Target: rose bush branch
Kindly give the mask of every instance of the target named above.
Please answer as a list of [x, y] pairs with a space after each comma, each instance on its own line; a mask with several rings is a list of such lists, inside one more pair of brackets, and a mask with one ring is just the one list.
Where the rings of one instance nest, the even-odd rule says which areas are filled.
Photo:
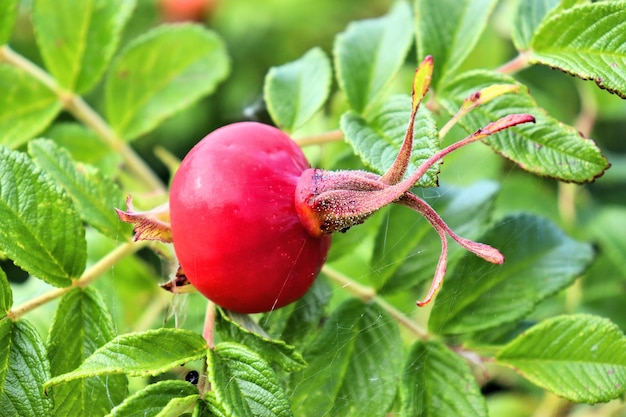
[[52, 76], [30, 61], [14, 51], [6, 45], [0, 47], [0, 60], [8, 63], [26, 72], [50, 89], [58, 97], [64, 108], [98, 135], [112, 149], [120, 153], [128, 169], [136, 175], [150, 189], [162, 193], [166, 192], [165, 186], [161, 180], [142, 158], [124, 141], [119, 137], [115, 133], [102, 117], [79, 96], [71, 92], [63, 90]]
[[139, 244], [133, 242], [127, 242], [114, 249], [85, 271], [79, 279], [73, 281], [70, 286], [62, 288], [56, 288], [37, 297], [31, 299], [20, 305], [13, 307], [6, 315], [16, 320], [28, 312], [60, 297], [75, 288], [85, 288], [110, 269], [125, 257], [135, 253], [142, 248], [146, 246], [146, 241]]

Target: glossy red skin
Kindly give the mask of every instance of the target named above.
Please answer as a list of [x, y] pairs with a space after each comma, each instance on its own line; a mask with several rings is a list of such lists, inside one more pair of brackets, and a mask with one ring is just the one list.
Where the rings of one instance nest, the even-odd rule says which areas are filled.
[[310, 235], [301, 223], [295, 209], [295, 191], [298, 178], [310, 165], [298, 146], [285, 134], [274, 127], [254, 122], [241, 122], [222, 127], [208, 135], [195, 146], [184, 159], [172, 182], [170, 200], [171, 226], [174, 246], [179, 262], [190, 281], [201, 293], [221, 307], [242, 313], [254, 313], [270, 311], [295, 301], [302, 297], [312, 284], [325, 260], [330, 244], [330, 236], [316, 237]]

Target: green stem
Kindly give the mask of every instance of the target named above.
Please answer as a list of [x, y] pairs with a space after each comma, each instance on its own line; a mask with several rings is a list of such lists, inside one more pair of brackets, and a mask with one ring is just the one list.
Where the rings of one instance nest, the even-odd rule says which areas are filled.
[[301, 147], [312, 145], [322, 144], [342, 140], [344, 136], [341, 130], [337, 129], [337, 130], [330, 131], [319, 134], [304, 137], [293, 140]]
[[367, 303], [373, 301], [381, 307], [388, 313], [401, 325], [407, 329], [421, 340], [426, 340], [431, 337], [428, 332], [400, 311], [377, 294], [373, 288], [361, 285], [342, 273], [327, 265], [323, 265], [322, 272], [334, 282], [358, 298]]
[[71, 92], [63, 90], [52, 76], [28, 60], [5, 45], [0, 48], [0, 61], [4, 61], [28, 73], [52, 91], [58, 97], [64, 108], [97, 134], [110, 147], [121, 154], [128, 168], [152, 190], [165, 193], [166, 189], [162, 181], [137, 153], [112, 130], [110, 126], [79, 96]]
[[134, 253], [146, 245], [146, 242], [128, 242], [117, 247], [84, 272], [80, 278], [72, 282], [70, 286], [63, 288], [57, 288], [32, 299], [18, 306], [11, 309], [6, 315], [15, 321], [28, 312], [40, 306], [60, 297], [75, 288], [84, 288], [91, 284], [99, 277], [125, 257]]

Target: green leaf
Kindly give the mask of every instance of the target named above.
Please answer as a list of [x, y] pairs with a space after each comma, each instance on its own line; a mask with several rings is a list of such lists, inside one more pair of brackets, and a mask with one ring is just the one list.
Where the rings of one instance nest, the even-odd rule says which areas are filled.
[[626, 224], [626, 208], [615, 206], [607, 206], [595, 214], [589, 225], [589, 234], [597, 243], [600, 247], [600, 251], [610, 259], [616, 272], [618, 271], [624, 277], [626, 277], [626, 265], [623, 260], [626, 259], [626, 235], [616, 225]]
[[395, 399], [402, 365], [403, 351], [397, 324], [381, 309], [375, 304], [365, 304], [356, 299], [348, 299], [337, 308], [327, 320], [318, 337], [305, 351], [305, 359], [310, 365], [301, 372], [294, 374], [291, 382], [293, 411], [298, 415], [305, 416], [331, 415], [336, 416], [381, 416], [388, 412]]
[[593, 403], [604, 402], [620, 397], [626, 390], [626, 339], [620, 329], [607, 319], [588, 315], [567, 315], [545, 320], [522, 334], [505, 346], [496, 357], [498, 362], [510, 366], [533, 383], [571, 401]]
[[[169, 415], [178, 416], [192, 407], [199, 397], [197, 388], [189, 382], [178, 380], [164, 380], [150, 385], [130, 396], [122, 403], [115, 407], [107, 417], [153, 417]], [[173, 411], [179, 414], [171, 413], [173, 406], [183, 407]], [[175, 400], [183, 400], [182, 404]]]
[[81, 94], [91, 89], [98, 81], [106, 68], [118, 45], [122, 30], [134, 7], [134, 0], [83, 0], [79, 2], [60, 2], [53, 0], [35, 0], [33, 10], [33, 24], [38, 45], [47, 68], [62, 88]]
[[45, 352], [45, 348], [38, 333], [31, 324], [23, 320], [15, 322], [7, 318], [0, 319], [0, 409], [3, 416], [38, 417], [50, 415], [52, 407], [52, 399], [44, 394], [44, 383], [50, 377], [48, 361]]
[[332, 288], [326, 279], [322, 276], [318, 276], [311, 287], [304, 296], [296, 302], [266, 314], [258, 322], [272, 335], [290, 344], [298, 346], [304, 345], [314, 333], [318, 327], [332, 293]]
[[543, 20], [551, 10], [553, 10], [562, 2], [559, 0], [535, 0], [531, 1], [519, 1], [515, 14], [511, 36], [514, 44], [517, 49], [521, 51], [525, 51], [529, 49], [531, 40], [535, 32]]
[[4, 271], [0, 267], [0, 320], [6, 317], [6, 313], [11, 309], [13, 302], [13, 296], [10, 284]]
[[427, 417], [470, 416], [479, 417], [488, 415], [485, 401], [475, 378], [465, 361], [446, 346], [436, 341], [418, 341], [412, 347], [407, 359], [403, 373], [400, 388], [400, 397], [402, 404], [400, 416], [405, 417]]
[[70, 285], [71, 279], [79, 277], [86, 266], [86, 245], [83, 225], [70, 199], [60, 189], [50, 182], [40, 170], [22, 153], [0, 147], [0, 249], [21, 268], [55, 286], [62, 287]]
[[269, 113], [276, 124], [287, 131], [293, 131], [302, 126], [318, 111], [325, 102], [328, 96], [332, 79], [332, 71], [330, 62], [323, 50], [317, 47], [310, 50], [299, 59], [284, 65], [271, 68], [265, 78], [264, 93]]
[[[375, 241], [371, 267], [377, 274], [371, 274], [370, 281], [382, 293], [405, 291], [424, 281], [430, 281], [433, 277], [441, 248], [441, 243], [431, 225], [414, 211], [398, 205], [392, 205], [385, 221], [385, 227], [381, 227]], [[476, 239], [484, 232], [490, 218], [494, 201], [499, 188], [497, 182], [481, 181], [463, 189], [445, 186], [430, 190], [417, 190], [418, 194], [430, 204], [454, 231], [465, 238]], [[452, 265], [455, 260], [466, 251], [452, 242], [449, 248], [448, 265]], [[417, 299], [421, 296], [413, 292], [413, 297]]]
[[124, 199], [118, 186], [108, 178], [92, 167], [74, 162], [67, 151], [50, 140], [44, 139], [39, 139], [29, 142], [28, 150], [35, 163], [49, 175], [57, 184], [61, 185], [73, 201], [82, 219], [102, 233], [114, 239], [125, 233], [130, 228], [125, 224], [120, 222], [114, 208], [123, 206]]
[[[98, 348], [113, 338], [115, 334], [113, 320], [98, 293], [90, 288], [76, 288], [65, 295], [60, 302], [52, 322], [47, 342], [51, 373], [53, 377], [74, 370]], [[106, 415], [113, 405], [120, 403], [125, 397], [127, 389], [127, 378], [122, 375], [108, 375], [103, 377], [87, 378], [73, 381], [53, 387], [50, 391], [55, 404], [55, 414], [71, 416], [88, 415]]]
[[19, 4], [19, 0], [3, 0], [0, 4], [0, 48], [3, 44], [7, 43], [10, 38], [17, 16]]
[[260, 333], [264, 331], [253, 321], [246, 315], [239, 315], [235, 313], [226, 312], [219, 308], [219, 313], [216, 320], [215, 328], [220, 334], [222, 340], [240, 343], [252, 349], [264, 358], [266, 361], [277, 364], [282, 367], [285, 371], [292, 372], [300, 370], [304, 368], [306, 364], [300, 353], [296, 351], [294, 346], [288, 344], [281, 340], [272, 339], [268, 336]]
[[135, 333], [118, 336], [98, 349], [82, 363], [80, 367], [74, 371], [52, 378], [46, 385], [51, 386], [78, 379], [95, 376], [124, 373], [130, 376], [155, 376], [177, 366], [205, 356], [207, 345], [205, 340], [197, 333], [181, 329], [161, 328], [140, 333]]
[[13, 148], [17, 148], [46, 128], [54, 119], [61, 109], [61, 104], [53, 91], [23, 71], [8, 65], [0, 63], [0, 106], [0, 144]]
[[[382, 174], [392, 165], [400, 149], [408, 127], [411, 110], [411, 101], [409, 97], [404, 95], [394, 95], [378, 106], [364, 118], [351, 111], [344, 114], [341, 119], [341, 126], [347, 142], [352, 146], [356, 154], [372, 169]], [[415, 120], [413, 148], [407, 177], [416, 170], [419, 165], [433, 155], [439, 148], [438, 134], [433, 116], [423, 105], [419, 109]], [[436, 185], [439, 165], [435, 163], [418, 182], [417, 185], [426, 187]]]
[[99, 138], [97, 134], [82, 124], [71, 122], [56, 122], [50, 129], [46, 130], [42, 136], [52, 139], [55, 143], [69, 152], [73, 160], [91, 165], [98, 168], [102, 173], [113, 177], [118, 174], [118, 170], [122, 160], [120, 153], [117, 152]]
[[498, 0], [415, 0], [417, 52], [419, 62], [429, 55], [433, 56], [435, 70], [432, 84], [437, 90], [439, 84], [446, 78], [454, 74], [474, 48], [486, 26], [490, 16]]
[[412, 11], [406, 1], [397, 1], [387, 15], [380, 18], [363, 20], [350, 23], [345, 31], [336, 36], [333, 51], [339, 86], [346, 95], [350, 107], [356, 114], [364, 114], [368, 108], [382, 92], [402, 65], [412, 43]]
[[[602, 175], [609, 166], [608, 162], [594, 142], [590, 139], [583, 137], [575, 128], [563, 124], [548, 115], [540, 108], [529, 94], [526, 87], [522, 86], [518, 94], [505, 94], [475, 109], [466, 115], [459, 121], [459, 125], [470, 134], [490, 123], [513, 112], [531, 114], [537, 119], [535, 124], [528, 123], [509, 128], [485, 139], [486, 143], [495, 151], [518, 164], [522, 168], [537, 175], [547, 176], [571, 182], [589, 182]], [[446, 85], [441, 93], [441, 104], [451, 114], [455, 114], [466, 98], [475, 92], [494, 84], [516, 84], [515, 80], [508, 76], [488, 71], [472, 71], [463, 74]]]
[[602, 88], [626, 98], [626, 1], [606, 1], [576, 6], [553, 14], [543, 21], [532, 39], [530, 46], [529, 62], [543, 64], [569, 73], [585, 80], [593, 80]]
[[109, 121], [116, 132], [126, 140], [131, 140], [153, 129], [165, 119], [214, 91], [218, 83], [224, 79], [229, 71], [229, 60], [222, 40], [213, 32], [196, 25], [188, 24], [157, 27], [128, 44], [114, 62], [109, 72], [106, 85], [106, 113]]
[[220, 413], [241, 417], [285, 417], [292, 416], [288, 399], [275, 373], [268, 363], [256, 353], [245, 346], [230, 342], [223, 342], [208, 351], [207, 361], [209, 381], [215, 396], [213, 408], [217, 406]]
[[546, 219], [526, 214], [520, 214], [503, 219], [479, 241], [499, 249], [505, 256], [504, 265], [493, 265], [469, 253], [447, 277], [437, 298], [430, 317], [429, 328], [440, 334], [456, 334], [476, 331], [521, 319], [531, 312], [537, 303], [570, 285], [585, 269], [594, 257], [591, 245], [573, 240], [555, 225]]

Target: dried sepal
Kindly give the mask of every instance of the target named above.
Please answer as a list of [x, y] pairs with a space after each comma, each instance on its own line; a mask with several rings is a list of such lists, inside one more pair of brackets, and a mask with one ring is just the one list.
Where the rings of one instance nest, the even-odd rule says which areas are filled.
[[115, 209], [120, 219], [125, 222], [133, 225], [133, 230], [135, 234], [134, 241], [147, 240], [152, 240], [167, 243], [172, 243], [172, 237], [169, 219], [169, 206], [167, 203], [159, 206], [147, 211], [136, 211], [132, 204], [132, 197], [128, 196], [126, 200], [127, 211]]
[[195, 292], [196, 290], [195, 288], [188, 279], [181, 267], [179, 266], [173, 278], [167, 282], [159, 285], [160, 287], [169, 292], [176, 294], [185, 294]]

